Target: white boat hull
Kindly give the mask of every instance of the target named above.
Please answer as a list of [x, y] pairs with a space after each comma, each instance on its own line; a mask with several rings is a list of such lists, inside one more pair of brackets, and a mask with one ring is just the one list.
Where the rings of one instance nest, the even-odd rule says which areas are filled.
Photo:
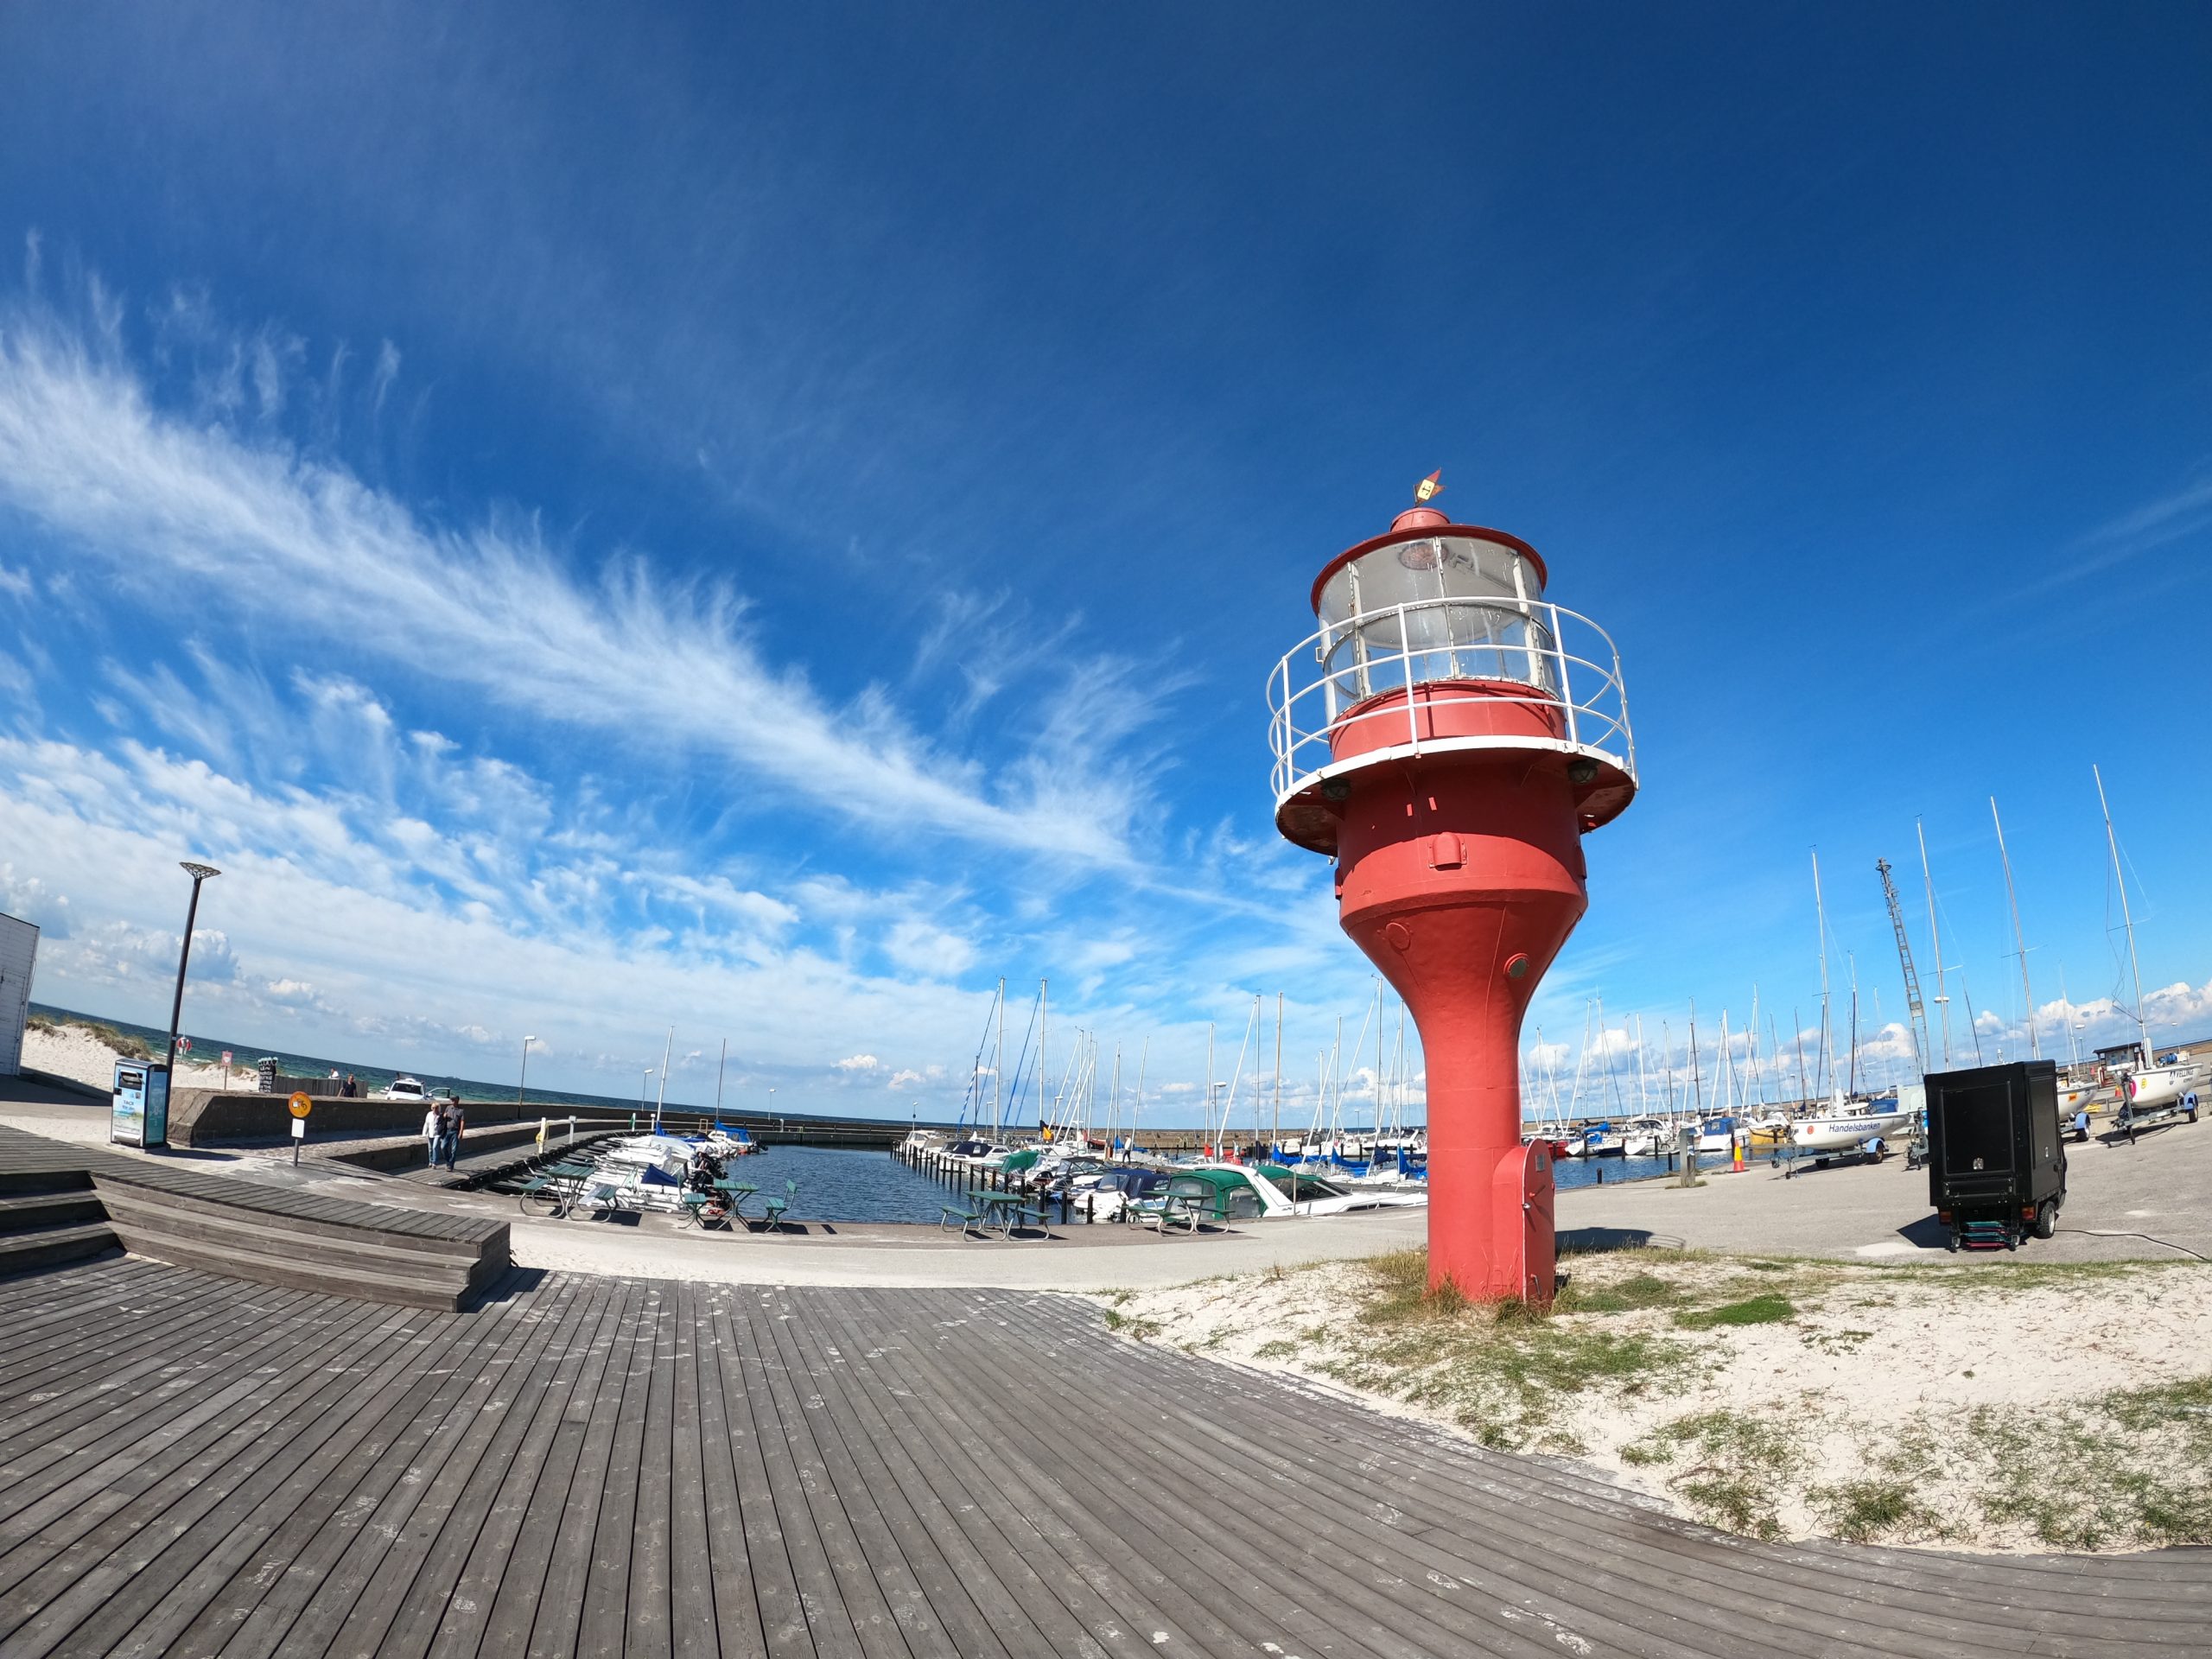
[[1910, 1126], [1914, 1114], [1904, 1113], [1852, 1115], [1794, 1121], [1789, 1124], [1791, 1144], [1800, 1151], [1818, 1152], [1848, 1150], [1874, 1137], [1890, 1137], [1902, 1133]]

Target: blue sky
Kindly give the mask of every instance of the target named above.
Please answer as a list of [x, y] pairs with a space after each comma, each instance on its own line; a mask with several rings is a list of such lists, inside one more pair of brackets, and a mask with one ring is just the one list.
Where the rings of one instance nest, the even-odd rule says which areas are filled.
[[1210, 1020], [1231, 1055], [1254, 993], [1288, 995], [1288, 1092], [1310, 1096], [1314, 1053], [1367, 995], [1365, 964], [1336, 929], [1322, 862], [1277, 842], [1268, 799], [1264, 677], [1310, 626], [1310, 578], [1441, 466], [1456, 516], [1515, 531], [1548, 555], [1555, 597], [1611, 630], [1626, 668], [1645, 790], [1591, 845], [1592, 907], [1535, 1007], [1548, 1043], [1577, 1045], [1594, 999], [1680, 1044], [1687, 1010], [1815, 1024], [1819, 974], [1808, 852], [1821, 849], [1840, 987], [1854, 956], [1870, 1032], [1903, 1011], [1873, 859], [1897, 865], [1923, 958], [1929, 949], [1913, 825], [1924, 819], [1959, 998], [2017, 1052], [2024, 1014], [1987, 799], [2004, 809], [2043, 1027], [2061, 1029], [2060, 975], [2089, 1037], [2119, 1031], [2113, 908], [2089, 765], [2102, 765], [2139, 893], [2143, 978], [2169, 1037], [2212, 1028], [2202, 643], [2212, 602], [2212, 227], [2194, 207], [2212, 169], [2212, 21], [2197, 7], [1192, 9], [382, 9], [371, 17], [243, 3], [0, 16], [0, 906], [46, 925], [40, 997], [143, 1020], [164, 1009], [189, 854], [213, 860], [188, 1029], [496, 1078], [534, 1032], [533, 1077], [623, 1092], [677, 1027], [673, 1095], [699, 1097], [727, 1036], [736, 1088], [793, 1104], [894, 1114], [957, 1098], [995, 982], [1052, 976], [1058, 1023], [1149, 1052], [1155, 1110], [1194, 1100]]

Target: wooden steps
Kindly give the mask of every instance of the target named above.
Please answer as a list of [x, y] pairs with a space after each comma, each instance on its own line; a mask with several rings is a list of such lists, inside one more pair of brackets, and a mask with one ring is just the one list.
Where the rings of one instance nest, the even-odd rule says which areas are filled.
[[0, 1175], [0, 1276], [88, 1259], [117, 1249], [119, 1242], [89, 1180], [78, 1171], [10, 1171]]
[[278, 1286], [410, 1306], [454, 1311], [479, 1287], [508, 1266], [505, 1227], [491, 1236], [440, 1238], [391, 1230], [375, 1225], [270, 1212], [103, 1175], [95, 1186], [115, 1235], [130, 1253], [153, 1260]]
[[206, 1173], [200, 1169], [114, 1154], [0, 1128], [0, 1276], [122, 1248], [147, 1259], [266, 1285], [422, 1309], [456, 1311], [509, 1268], [508, 1226], [501, 1221], [328, 1198], [273, 1182]]

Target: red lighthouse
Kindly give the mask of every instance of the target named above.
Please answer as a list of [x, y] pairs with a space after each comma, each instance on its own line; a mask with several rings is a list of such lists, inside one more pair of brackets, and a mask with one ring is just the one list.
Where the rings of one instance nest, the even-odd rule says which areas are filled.
[[1421, 1031], [1427, 1065], [1430, 1285], [1450, 1280], [1469, 1298], [1549, 1303], [1554, 1286], [1553, 1179], [1547, 1151], [1522, 1144], [1517, 1046], [1524, 1012], [1537, 984], [1587, 906], [1582, 836], [1624, 811], [1638, 786], [1618, 656], [1602, 628], [1545, 601], [1546, 565], [1532, 546], [1503, 531], [1453, 524], [1438, 509], [1421, 505], [1399, 515], [1387, 534], [1351, 548], [1324, 568], [1312, 590], [1319, 631], [1281, 659], [1270, 683], [1277, 825], [1292, 842], [1333, 856], [1341, 925], [1403, 997]]

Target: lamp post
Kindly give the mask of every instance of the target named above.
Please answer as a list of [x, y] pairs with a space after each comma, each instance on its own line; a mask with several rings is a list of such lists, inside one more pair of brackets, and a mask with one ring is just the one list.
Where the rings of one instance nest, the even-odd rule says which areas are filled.
[[205, 880], [221, 874], [215, 867], [186, 861], [180, 866], [192, 877], [193, 886], [181, 950], [168, 1044], [164, 1055], [164, 1066], [173, 1073], [181, 1020], [181, 1012], [192, 936], [196, 920], [196, 911], [200, 887]]
[[538, 1039], [535, 1035], [526, 1035], [523, 1040], [520, 1073], [518, 1077], [518, 1114], [524, 1103], [524, 1089], [526, 1082], [527, 1059], [531, 1046]]

